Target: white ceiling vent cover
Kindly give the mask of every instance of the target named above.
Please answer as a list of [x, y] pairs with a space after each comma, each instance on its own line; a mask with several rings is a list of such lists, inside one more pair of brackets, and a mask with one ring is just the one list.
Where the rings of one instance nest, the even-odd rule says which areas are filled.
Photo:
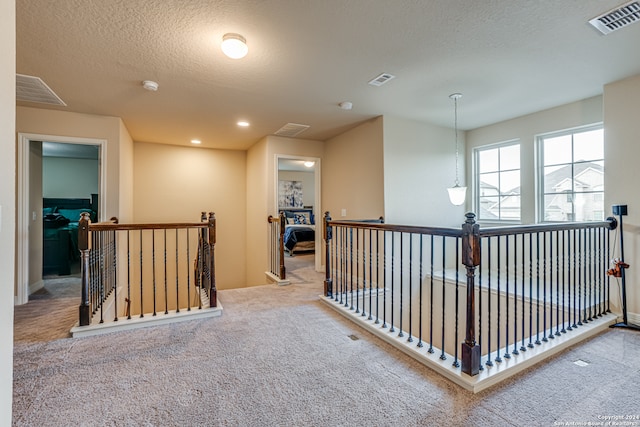
[[275, 135], [288, 137], [294, 137], [298, 135], [309, 128], [311, 126], [300, 124], [292, 123], [288, 123], [275, 132]]
[[390, 80], [394, 78], [395, 78], [395, 76], [388, 73], [382, 73], [367, 83], [373, 86], [381, 86], [386, 83]]
[[590, 20], [589, 23], [592, 25], [603, 34], [608, 34], [640, 20], [640, 1], [635, 0], [624, 4], [612, 10]]
[[43, 80], [37, 77], [19, 74], [16, 74], [16, 100], [21, 101], [41, 103], [56, 105], [67, 106], [46, 84]]

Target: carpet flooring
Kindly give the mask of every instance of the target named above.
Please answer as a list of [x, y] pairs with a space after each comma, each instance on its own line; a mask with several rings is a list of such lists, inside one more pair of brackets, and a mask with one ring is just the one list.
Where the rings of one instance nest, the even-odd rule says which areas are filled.
[[612, 416], [640, 417], [637, 390], [640, 379], [640, 332], [612, 329], [570, 349], [508, 381], [474, 395], [453, 384], [333, 312], [317, 299], [322, 290], [322, 276], [309, 266], [296, 271], [296, 281], [288, 286], [267, 285], [249, 288], [218, 291], [225, 313], [220, 317], [77, 339], [17, 340], [14, 345], [14, 379], [13, 426], [545, 426], [598, 423]]

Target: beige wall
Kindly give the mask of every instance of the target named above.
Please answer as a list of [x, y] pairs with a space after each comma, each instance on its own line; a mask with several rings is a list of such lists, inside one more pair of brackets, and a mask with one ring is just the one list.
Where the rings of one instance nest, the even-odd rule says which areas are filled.
[[15, 214], [16, 200], [15, 196], [16, 174], [15, 115], [15, 0], [0, 0], [0, 54], [2, 58], [0, 62], [0, 148], [2, 152], [0, 159], [0, 255], [0, 334], [0, 425], [11, 426], [12, 414], [13, 366], [13, 315], [15, 271], [15, 233], [16, 221]]
[[268, 171], [267, 138], [263, 138], [247, 150], [247, 183], [246, 194], [247, 216], [246, 230], [247, 240], [246, 244], [247, 252], [247, 263], [246, 272], [247, 286], [264, 284], [266, 281], [264, 272], [268, 269], [268, 236], [267, 219], [269, 215], [268, 202], [268, 182], [267, 175]]
[[[113, 216], [120, 217], [120, 195], [122, 191], [120, 187], [120, 159], [121, 119], [114, 117], [91, 115], [52, 110], [48, 110], [25, 107], [16, 107], [16, 132], [58, 136], [79, 138], [102, 139], [106, 140], [106, 166], [107, 170], [106, 195], [106, 207], [101, 207], [101, 214], [104, 213], [103, 219]], [[122, 185], [126, 186], [130, 184], [123, 181]]]
[[226, 289], [244, 286], [246, 282], [245, 272], [246, 260], [246, 151], [217, 150], [211, 149], [136, 142], [134, 146], [133, 178], [134, 184], [133, 197], [134, 223], [157, 222], [200, 222], [200, 212], [215, 212], [217, 221], [216, 266], [217, 289]]
[[[640, 159], [640, 132], [638, 128], [638, 118], [640, 114], [640, 75], [605, 86], [603, 95], [605, 139], [605, 205], [608, 209], [615, 204], [626, 204], [628, 208], [628, 216], [623, 217], [625, 260], [631, 267], [626, 272], [627, 305], [631, 324], [640, 324], [640, 195], [637, 181], [638, 159]], [[619, 291], [619, 281], [611, 281], [617, 285], [612, 288], [612, 294]], [[616, 250], [615, 254], [619, 257], [620, 251]]]
[[[449, 201], [447, 189], [455, 184], [455, 136], [452, 129], [437, 126], [426, 123], [384, 116], [384, 197], [385, 219], [387, 223], [429, 226], [448, 226], [457, 227], [464, 222], [465, 206], [453, 206]], [[460, 167], [459, 179], [460, 185], [465, 185], [464, 163], [464, 132], [459, 132]]]
[[[322, 212], [329, 211], [333, 220], [348, 219], [363, 219], [376, 218], [385, 214], [384, 164], [383, 155], [383, 117], [377, 117], [325, 142], [322, 176]], [[346, 217], [341, 215], [344, 208], [346, 212]]]
[[[521, 204], [522, 223], [527, 224], [535, 222], [536, 218], [535, 166], [533, 161], [536, 157], [535, 140], [536, 135], [602, 122], [602, 96], [597, 96], [591, 98], [557, 107], [477, 129], [467, 132], [466, 139], [466, 158], [472, 159], [474, 148], [487, 145], [519, 139], [521, 150]], [[472, 177], [472, 161], [467, 166], [468, 177]], [[606, 169], [610, 164], [607, 158]], [[472, 179], [469, 179], [469, 185], [472, 186]], [[474, 210], [473, 206], [469, 204], [469, 209]], [[468, 199], [473, 199], [470, 192]]]
[[[119, 120], [119, 170], [120, 174], [119, 181], [119, 219], [123, 222], [133, 222], [133, 203], [134, 197], [133, 193], [134, 183], [134, 167], [133, 163], [134, 155], [134, 144], [132, 139], [122, 120]], [[105, 220], [110, 218], [106, 216]]]

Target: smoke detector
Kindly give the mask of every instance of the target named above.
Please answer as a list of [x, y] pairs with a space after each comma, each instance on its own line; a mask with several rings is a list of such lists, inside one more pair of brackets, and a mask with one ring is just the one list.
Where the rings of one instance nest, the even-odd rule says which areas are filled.
[[149, 80], [146, 80], [142, 82], [142, 84], [143, 88], [149, 91], [157, 91], [159, 86], [157, 82]]

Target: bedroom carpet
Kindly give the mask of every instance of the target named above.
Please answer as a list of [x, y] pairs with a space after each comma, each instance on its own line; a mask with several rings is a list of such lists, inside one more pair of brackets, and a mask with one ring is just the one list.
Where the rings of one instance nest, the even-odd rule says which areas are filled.
[[[636, 393], [640, 377], [640, 332], [614, 329], [597, 336], [500, 385], [474, 395], [453, 384], [338, 315], [319, 301], [321, 280], [284, 286], [269, 285], [218, 292], [225, 313], [220, 317], [85, 338], [63, 338], [45, 342], [16, 341], [14, 349], [13, 426], [399, 426], [554, 426], [560, 422], [589, 423], [610, 415], [640, 416]], [[581, 359], [587, 366], [573, 363]]]

